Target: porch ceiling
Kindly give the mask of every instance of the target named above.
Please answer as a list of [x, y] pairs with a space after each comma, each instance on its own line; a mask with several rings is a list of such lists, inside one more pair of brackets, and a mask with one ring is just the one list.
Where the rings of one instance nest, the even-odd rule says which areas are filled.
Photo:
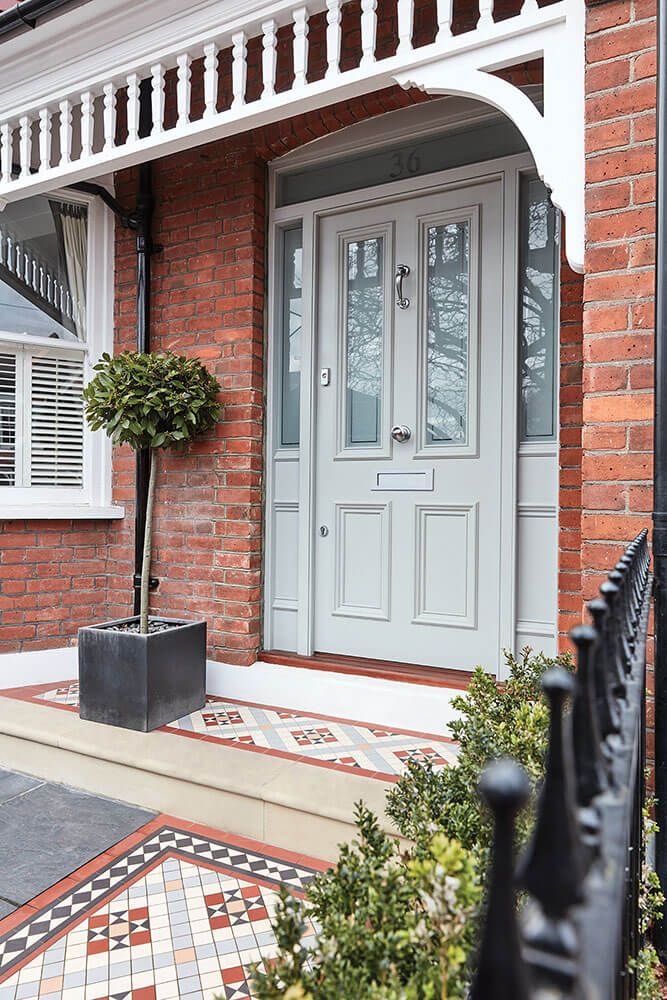
[[[124, 19], [115, 12], [99, 29], [102, 44], [92, 46], [91, 23], [99, 4], [95, 0], [66, 20], [89, 44], [61, 66], [49, 65], [54, 55], [49, 46], [45, 71], [36, 74], [24, 36], [14, 59], [9, 43], [6, 83], [0, 90], [0, 200], [8, 202], [215, 140], [397, 83], [431, 93], [460, 95], [488, 102], [511, 118], [526, 138], [541, 175], [567, 218], [567, 253], [571, 265], [581, 271], [583, 260], [584, 97], [583, 84], [584, 49], [583, 0], [562, 0], [540, 9], [535, 0], [525, 0], [518, 14], [495, 21], [492, 0], [479, 0], [477, 25], [453, 34], [451, 0], [431, 0], [438, 26], [435, 41], [419, 46], [414, 45], [414, 0], [398, 0], [396, 53], [380, 60], [375, 55], [380, 24], [376, 0], [362, 0], [357, 28], [361, 42], [359, 64], [343, 69], [342, 0], [322, 0], [314, 10], [289, 0], [238, 0], [227, 4], [206, 0], [177, 15], [173, 3], [166, 1], [161, 21], [145, 24], [146, 3], [137, 3], [135, 13], [123, 2]], [[543, 115], [519, 88], [495, 75], [495, 71], [540, 58], [544, 66], [544, 110]], [[309, 59], [309, 32], [318, 13], [325, 22], [322, 75], [316, 80]], [[150, 78], [152, 122], [149, 133], [140, 135], [140, 81]], [[292, 28], [289, 57], [278, 45], [279, 31]], [[131, 30], [133, 16], [137, 21], [137, 32]]]

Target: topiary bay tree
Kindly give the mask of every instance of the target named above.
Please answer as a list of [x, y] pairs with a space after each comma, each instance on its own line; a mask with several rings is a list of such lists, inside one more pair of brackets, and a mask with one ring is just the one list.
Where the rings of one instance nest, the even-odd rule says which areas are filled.
[[152, 546], [153, 515], [159, 453], [165, 450], [181, 450], [215, 425], [221, 411], [217, 397], [221, 387], [215, 378], [198, 359], [180, 356], [170, 352], [146, 354], [126, 351], [114, 357], [105, 353], [95, 367], [96, 374], [84, 391], [86, 419], [93, 430], [104, 429], [115, 445], [127, 444], [136, 452], [147, 449], [151, 455], [143, 552], [139, 631], [148, 634], [149, 586]]

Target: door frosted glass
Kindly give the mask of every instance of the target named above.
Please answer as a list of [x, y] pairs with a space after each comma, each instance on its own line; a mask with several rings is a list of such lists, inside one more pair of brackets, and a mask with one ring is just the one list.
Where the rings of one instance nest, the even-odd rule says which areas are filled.
[[349, 242], [346, 247], [346, 265], [347, 271], [345, 313], [346, 373], [346, 446], [379, 446], [381, 439], [380, 423], [382, 407], [385, 305], [384, 276], [384, 236]]
[[521, 434], [522, 440], [543, 440], [555, 437], [555, 349], [557, 337], [558, 216], [544, 184], [536, 178], [523, 178], [521, 192], [520, 259], [520, 299], [519, 306], [520, 328], [520, 362]]
[[426, 409], [426, 444], [461, 443], [466, 442], [468, 429], [468, 386], [470, 309], [469, 278], [469, 222], [460, 222], [429, 226], [426, 231], [427, 305]]
[[281, 434], [281, 446], [294, 446], [299, 444], [300, 392], [302, 312], [302, 232], [300, 227], [284, 231], [283, 238], [282, 338]]

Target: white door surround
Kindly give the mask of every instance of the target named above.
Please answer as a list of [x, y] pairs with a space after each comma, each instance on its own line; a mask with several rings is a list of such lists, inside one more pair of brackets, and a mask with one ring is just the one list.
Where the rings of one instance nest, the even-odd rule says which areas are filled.
[[[497, 424], [500, 469], [497, 517], [499, 545], [493, 578], [497, 587], [497, 610], [489, 643], [480, 657], [486, 669], [503, 674], [501, 648], [512, 649], [526, 641], [552, 652], [555, 644], [555, 606], [537, 616], [534, 628], [517, 605], [516, 587], [506, 582], [516, 580], [517, 534], [521, 535], [525, 487], [519, 483], [518, 470], [525, 454], [535, 454], [535, 468], [542, 461], [538, 475], [556, 481], [557, 445], [531, 450], [518, 446], [517, 353], [517, 280], [519, 180], [522, 174], [535, 171], [530, 154], [521, 154], [455, 169], [271, 210], [270, 223], [270, 259], [276, 263], [269, 290], [268, 370], [272, 373], [268, 386], [265, 582], [264, 648], [292, 650], [306, 657], [321, 649], [316, 630], [316, 562], [320, 540], [317, 508], [318, 393], [330, 391], [320, 386], [320, 367], [329, 367], [318, 359], [317, 346], [319, 265], [323, 233], [346, 213], [374, 212], [386, 215], [388, 207], [406, 206], [415, 199], [437, 203], [435, 212], [456, 194], [467, 204], [474, 204], [477, 191], [495, 191], [499, 222], [497, 277], [503, 292], [501, 313], [495, 318], [502, 335], [496, 364], [499, 396]], [[282, 232], [300, 223], [303, 233], [299, 448], [281, 447], [278, 427], [281, 391], [279, 379], [281, 345], [273, 331], [278, 329], [281, 263], [278, 258]], [[555, 496], [540, 497], [529, 488], [530, 514], [539, 506], [543, 524], [553, 525], [554, 551], [556, 518]], [[386, 649], [375, 656], [421, 663], [430, 661], [422, 656], [386, 655]], [[426, 515], [433, 493], [413, 494]], [[390, 494], [377, 492], [369, 493], [368, 503], [379, 507]], [[430, 658], [439, 665], [470, 668], [471, 662], [445, 662], [445, 657]], [[374, 655], [367, 649], [347, 648], [349, 655]], [[433, 462], [422, 461], [424, 469], [436, 468]]]

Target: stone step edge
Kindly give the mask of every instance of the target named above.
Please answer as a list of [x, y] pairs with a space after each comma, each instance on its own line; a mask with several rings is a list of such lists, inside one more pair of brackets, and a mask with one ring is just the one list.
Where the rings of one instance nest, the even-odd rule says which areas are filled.
[[0, 697], [0, 765], [149, 808], [291, 849], [322, 857], [334, 857], [337, 844], [353, 835], [354, 805], [361, 799], [379, 815], [387, 831], [395, 832], [384, 813], [387, 785], [376, 779], [198, 740], [163, 732], [145, 734], [82, 722], [76, 714], [59, 709]]

